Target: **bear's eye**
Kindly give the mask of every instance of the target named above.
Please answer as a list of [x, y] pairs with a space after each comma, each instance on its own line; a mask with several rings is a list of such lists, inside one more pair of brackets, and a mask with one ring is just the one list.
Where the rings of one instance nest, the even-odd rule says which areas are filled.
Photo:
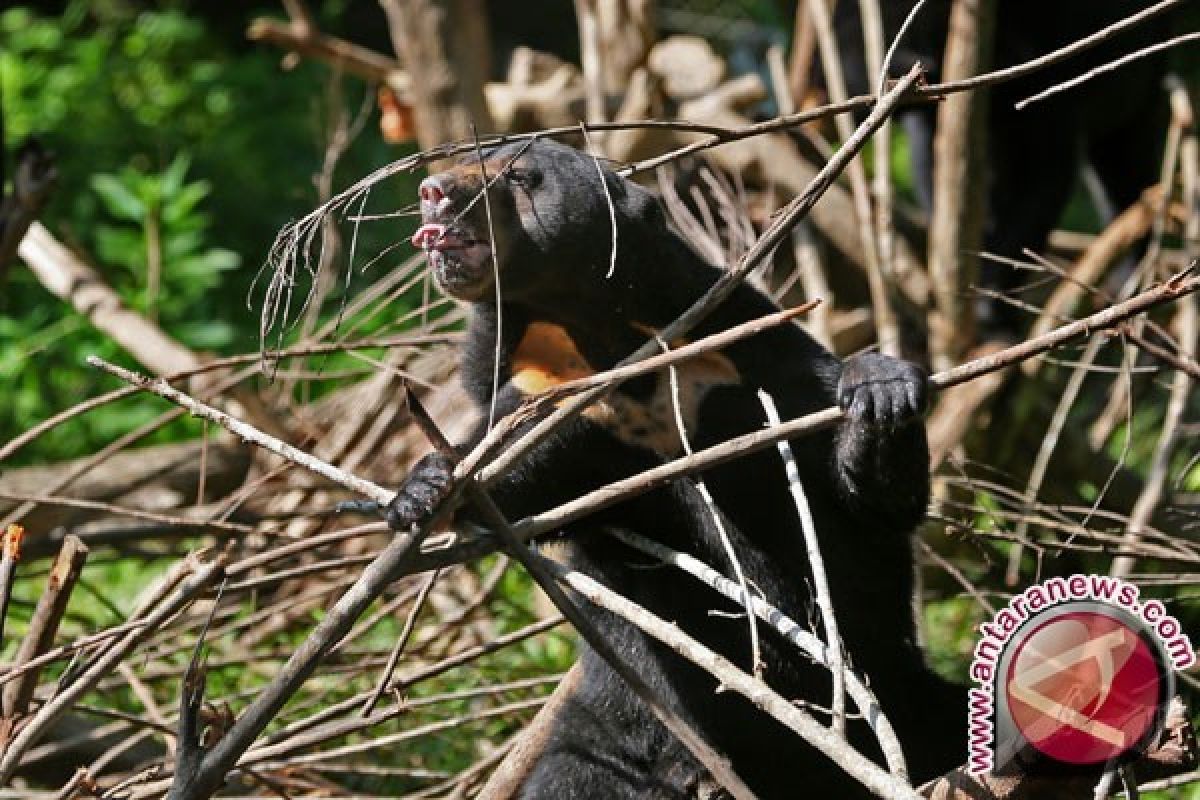
[[528, 189], [534, 188], [540, 184], [542, 179], [542, 175], [540, 171], [535, 169], [514, 169], [509, 170], [506, 174], [506, 178], [510, 184]]

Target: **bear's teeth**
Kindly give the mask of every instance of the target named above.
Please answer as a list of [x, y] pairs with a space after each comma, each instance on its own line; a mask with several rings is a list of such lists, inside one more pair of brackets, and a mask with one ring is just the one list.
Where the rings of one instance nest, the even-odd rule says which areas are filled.
[[423, 249], [430, 249], [436, 246], [446, 235], [447, 226], [443, 224], [433, 223], [426, 223], [421, 226], [413, 235], [410, 242], [416, 247]]

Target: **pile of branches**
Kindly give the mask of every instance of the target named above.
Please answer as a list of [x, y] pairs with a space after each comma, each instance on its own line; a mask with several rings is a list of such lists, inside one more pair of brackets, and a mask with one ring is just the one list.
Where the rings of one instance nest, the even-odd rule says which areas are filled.
[[[0, 797], [201, 798], [223, 787], [256, 796], [396, 794], [412, 797], [507, 797], [521, 777], [574, 674], [568, 671], [569, 623], [586, 636], [592, 605], [621, 615], [711, 672], [722, 688], [743, 693], [882, 797], [1022, 797], [1048, 790], [1031, 782], [952, 774], [924, 788], [909, 785], [901, 757], [877, 766], [824, 724], [688, 636], [590, 579], [543, 557], [524, 542], [625, 497], [836, 423], [841, 412], [832, 408], [697, 452], [523, 520], [504, 520], [490, 504], [487, 487], [540, 438], [630, 377], [795, 317], [782, 313], [662, 356], [654, 342], [565, 397], [531, 399], [530, 414], [558, 406], [524, 437], [506, 420], [457, 465], [451, 499], [468, 498], [490, 514], [489, 531], [445, 529], [442, 515], [404, 535], [335, 515], [337, 502], [355, 496], [386, 503], [404, 466], [471, 423], [453, 373], [463, 310], [431, 293], [422, 259], [409, 257], [343, 304], [332, 323], [318, 316], [337, 286], [337, 265], [360, 271], [364, 262], [339, 229], [392, 219], [367, 207], [378, 182], [499, 140], [581, 133], [635, 177], [685, 168], [698, 177], [686, 198], [675, 179], [660, 181], [676, 221], [713, 260], [729, 266], [724, 279], [662, 334], [668, 341], [697, 322], [741, 280], [755, 280], [781, 299], [825, 298], [803, 321], [840, 354], [872, 344], [900, 353], [911, 320], [920, 319], [938, 396], [929, 426], [938, 487], [924, 544], [927, 600], [964, 594], [989, 614], [1011, 588], [1037, 576], [1047, 559], [1084, 556], [1148, 588], [1195, 583], [1200, 547], [1188, 533], [1197, 503], [1176, 482], [1196, 465], [1182, 456], [1199, 431], [1186, 422], [1197, 363], [1199, 277], [1186, 268], [1200, 255], [1200, 166], [1187, 93], [1176, 93], [1160, 184], [1095, 237], [1057, 237], [1055, 259], [1031, 254], [1030, 267], [1053, 279], [1026, 340], [1008, 346], [949, 335], [970, 306], [956, 219], [930, 220], [927, 259], [917, 244], [923, 233], [897, 211], [885, 157], [868, 180], [862, 148], [887, 155], [890, 118], [901, 103], [971, 103], [972, 91], [1058, 63], [1170, 6], [1170, 0], [1029, 63], [931, 86], [915, 70], [867, 95], [794, 112], [780, 55], [776, 54], [778, 117], [754, 124], [743, 109], [769, 92], [758, 77], [724, 80], [724, 64], [694, 41], [655, 41], [647, 3], [579, 0], [583, 69], [519, 50], [507, 81], [489, 85], [465, 66], [453, 71], [455, 91], [425, 94], [482, 32], [474, 21], [449, 30], [435, 3], [386, 1], [400, 62], [321, 34], [299, 0], [289, 0], [289, 22], [256, 21], [249, 34], [379, 84], [387, 135], [415, 135], [423, 149], [332, 195], [332, 168], [358, 124], [343, 118], [331, 130], [320, 207], [280, 233], [264, 284], [263, 351], [204, 360], [123, 305], [101, 278], [27, 213], [17, 253], [44, 284], [123, 345], [151, 376], [95, 361], [118, 380], [112, 392], [84, 400], [0, 447], [0, 465], [59, 424], [140, 392], [154, 392], [174, 408], [76, 463], [8, 470], [1, 478], [0, 632], [20, 641], [0, 678]], [[747, 605], [821, 663], [835, 647], [703, 564], [645, 541], [630, 541]], [[1192, 768], [1187, 718], [1178, 710], [1152, 757], [1122, 778], [1174, 785], [1196, 780]], [[88, 574], [132, 557], [153, 563], [162, 574], [130, 600], [106, 597]], [[139, 449], [138, 442], [185, 413], [207, 420], [206, 436], [195, 442]], [[820, 165], [808, 160], [790, 133], [824, 120], [836, 127], [839, 144]], [[1145, 475], [1127, 466], [1133, 413], [1147, 410], [1157, 426]], [[1151, 241], [1115, 298], [1098, 288], [1138, 238]], [[112, 622], [84, 631], [70, 613], [71, 600], [105, 607]], [[862, 301], [830, 303], [829, 276], [845, 266]], [[16, 575], [47, 577], [34, 604], [11, 599]], [[812, 11], [817, 49], [835, 47], [822, 12]], [[874, 703], [866, 684], [847, 680], [846, 693], [864, 711]], [[334, 354], [350, 354], [364, 366], [349, 373], [325, 369]], [[945, 159], [967, 159], [968, 129], [955, 146], [939, 151]], [[1123, 423], [1127, 445], [1115, 459], [1105, 449]], [[335, 379], [353, 386], [311, 398], [311, 388]], [[360, 326], [389, 317], [383, 333], [359, 339]], [[900, 747], [881, 724], [875, 728], [885, 754]], [[416, 293], [425, 299], [402, 316], [391, 309]], [[470, 123], [509, 134], [480, 140]], [[1093, 504], [1078, 498], [1083, 483], [1098, 487]], [[291, 296], [307, 280], [312, 289], [305, 303]]]

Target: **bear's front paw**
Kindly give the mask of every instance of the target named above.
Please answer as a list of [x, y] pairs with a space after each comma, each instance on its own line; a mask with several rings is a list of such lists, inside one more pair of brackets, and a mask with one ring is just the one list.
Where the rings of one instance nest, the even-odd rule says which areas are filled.
[[454, 464], [450, 458], [440, 453], [435, 452], [426, 455], [415, 464], [408, 476], [386, 508], [385, 517], [391, 530], [399, 532], [408, 532], [413, 524], [423, 521], [433, 514], [448, 493], [453, 476]]
[[920, 418], [928, 407], [928, 379], [926, 373], [915, 364], [878, 353], [864, 353], [847, 359], [844, 363], [837, 394], [838, 404], [853, 421], [869, 425], [887, 427], [903, 425]]

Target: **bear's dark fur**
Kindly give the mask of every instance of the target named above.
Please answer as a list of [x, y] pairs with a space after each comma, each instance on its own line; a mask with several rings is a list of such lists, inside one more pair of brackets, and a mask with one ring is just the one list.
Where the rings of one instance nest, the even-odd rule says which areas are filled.
[[[497, 414], [511, 413], [529, 393], [616, 364], [693, 303], [720, 275], [667, 226], [662, 209], [649, 192], [605, 169], [602, 180], [594, 159], [564, 145], [539, 140], [531, 146], [509, 145], [485, 153], [483, 167], [490, 178], [501, 175], [488, 191], [495, 237], [490, 244], [479, 160], [471, 158], [421, 184], [423, 224], [413, 241], [429, 250], [432, 273], [444, 291], [474, 304], [463, 364], [465, 384], [485, 416], [491, 406], [497, 323], [495, 266], [503, 302]], [[955, 766], [965, 756], [965, 695], [928, 672], [914, 636], [911, 533], [924, 514], [928, 493], [928, 453], [922, 421], [927, 381], [917, 366], [872, 353], [840, 361], [790, 323], [679, 366], [680, 405], [690, 443], [698, 449], [762, 427], [765, 419], [756, 390], [768, 390], [786, 419], [839, 403], [849, 414], [841, 427], [792, 442], [819, 536], [842, 634], [853, 668], [866, 675], [902, 739], [913, 778], [925, 779]], [[691, 481], [681, 480], [569, 525], [561, 534], [572, 565], [670, 621], [749, 671], [748, 625], [736, 606], [681, 571], [650, 562], [603, 531], [612, 527], [635, 531], [732, 573], [712, 520]], [[583, 647], [583, 681], [520, 795], [529, 798], [681, 798], [690, 796], [703, 773], [690, 756], [601, 659]], [[737, 772], [762, 798], [855, 797], [862, 789], [814, 749], [732, 692], [719, 692], [712, 678], [613, 616], [596, 613], [597, 625], [630, 664], [732, 762]], [[661, 463], [680, 452], [666, 372], [628, 382], [600, 409], [587, 412], [545, 440], [492, 490], [510, 520], [552, 507], [597, 487]], [[772, 448], [705, 473], [749, 581], [772, 603], [800, 622], [816, 620], [802, 533], [779, 454]], [[830, 677], [761, 624], [766, 680], [785, 697], [826, 707], [830, 701]], [[392, 524], [400, 530], [430, 510], [444, 493], [446, 463], [434, 455], [416, 467], [389, 510]], [[691, 334], [696, 339], [777, 310], [758, 290], [742, 285]], [[878, 760], [864, 721], [850, 720], [851, 739]], [[616, 212], [617, 254], [610, 274], [611, 224], [608, 196]]]

